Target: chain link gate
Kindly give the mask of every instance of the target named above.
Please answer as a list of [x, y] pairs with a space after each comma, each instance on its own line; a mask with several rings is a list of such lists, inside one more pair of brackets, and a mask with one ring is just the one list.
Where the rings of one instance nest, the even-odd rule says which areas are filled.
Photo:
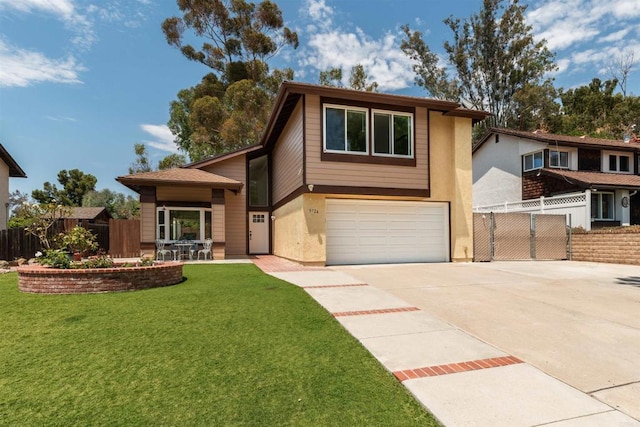
[[474, 261], [515, 260], [559, 260], [570, 259], [571, 251], [571, 238], [570, 215], [559, 215], [524, 213], [474, 213]]

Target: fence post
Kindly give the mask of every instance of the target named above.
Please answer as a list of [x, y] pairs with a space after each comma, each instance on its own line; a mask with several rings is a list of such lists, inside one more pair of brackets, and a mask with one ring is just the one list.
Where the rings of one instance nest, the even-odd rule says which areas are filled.
[[494, 214], [492, 211], [490, 214], [490, 261], [494, 261], [494, 257], [495, 249], [494, 244], [495, 246], [494, 232], [495, 222], [494, 218]]
[[585, 190], [585, 201], [586, 205], [585, 214], [585, 229], [588, 231], [592, 230], [591, 229], [591, 208], [592, 210], [591, 203], [591, 191], [592, 190], [589, 189]]
[[568, 229], [568, 258], [570, 262], [572, 259], [572, 214], [568, 213], [570, 214], [567, 214], [568, 218], [568, 224], [569, 222]]
[[536, 236], [535, 223], [535, 219], [536, 215], [532, 212], [530, 215], [530, 258], [533, 260], [537, 259], [536, 258], [536, 251], [535, 244]]
[[546, 197], [542, 196], [540, 198], [540, 209], [541, 213], [544, 213], [544, 202], [545, 198]]

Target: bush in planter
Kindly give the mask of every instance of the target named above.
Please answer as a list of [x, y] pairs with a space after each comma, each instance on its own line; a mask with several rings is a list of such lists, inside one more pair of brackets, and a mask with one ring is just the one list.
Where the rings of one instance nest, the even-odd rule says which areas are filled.
[[39, 263], [43, 265], [47, 265], [53, 268], [57, 268], [66, 269], [70, 268], [71, 262], [67, 254], [63, 250], [59, 249], [50, 249], [44, 251], [43, 257], [38, 257]]
[[88, 252], [97, 250], [98, 246], [97, 242], [95, 240], [96, 236], [88, 230], [80, 226], [76, 226], [68, 232], [61, 235], [60, 242], [62, 247], [68, 247], [71, 252], [74, 253], [84, 254]]

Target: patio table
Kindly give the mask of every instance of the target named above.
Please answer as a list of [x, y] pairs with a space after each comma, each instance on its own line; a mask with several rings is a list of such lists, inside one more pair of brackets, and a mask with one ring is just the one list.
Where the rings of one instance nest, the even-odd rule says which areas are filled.
[[191, 258], [191, 254], [189, 249], [195, 244], [192, 242], [181, 242], [179, 243], [174, 243], [174, 246], [178, 248], [174, 250], [174, 261], [177, 260], [182, 259], [185, 257], [189, 257], [190, 260]]

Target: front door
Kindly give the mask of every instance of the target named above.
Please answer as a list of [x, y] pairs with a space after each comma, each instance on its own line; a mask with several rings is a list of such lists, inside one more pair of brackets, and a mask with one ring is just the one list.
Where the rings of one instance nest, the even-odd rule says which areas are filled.
[[268, 212], [249, 212], [249, 250], [250, 254], [269, 254], [269, 233]]

